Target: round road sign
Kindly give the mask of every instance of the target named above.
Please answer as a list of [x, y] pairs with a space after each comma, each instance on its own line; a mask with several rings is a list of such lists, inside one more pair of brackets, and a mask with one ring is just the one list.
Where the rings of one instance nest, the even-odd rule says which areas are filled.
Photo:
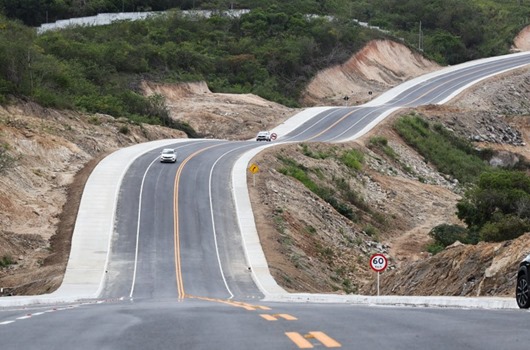
[[277, 134], [276, 133], [272, 133], [270, 137], [271, 137], [271, 140], [275, 140], [277, 138]]
[[386, 257], [382, 254], [375, 254], [371, 256], [370, 261], [370, 266], [374, 271], [379, 272], [383, 271], [387, 268], [388, 264], [388, 261]]

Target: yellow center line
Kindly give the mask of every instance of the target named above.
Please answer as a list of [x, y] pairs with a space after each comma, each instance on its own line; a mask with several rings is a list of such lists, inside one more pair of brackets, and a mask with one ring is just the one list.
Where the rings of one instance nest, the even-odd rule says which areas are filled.
[[261, 317], [268, 321], [276, 321], [278, 320], [275, 316], [267, 314], [260, 314]]
[[207, 150], [220, 145], [216, 144], [211, 146], [201, 149], [195, 152], [189, 156], [182, 162], [177, 171], [174, 184], [174, 238], [175, 236], [174, 242], [176, 274], [178, 295], [178, 299], [182, 299], [186, 297], [183, 282], [181, 264], [180, 244], [179, 225], [179, 217], [178, 212], [179, 207], [178, 203], [179, 195], [179, 187], [181, 175], [185, 165], [192, 159], [199, 154]]
[[286, 336], [297, 345], [300, 349], [304, 349], [313, 348], [313, 345], [300, 334], [296, 332], [285, 332]]
[[274, 316], [280, 317], [286, 320], [291, 321], [297, 320], [297, 318], [288, 314], [278, 314]]
[[265, 306], [248, 304], [248, 303], [239, 302], [231, 300], [218, 299], [214, 298], [203, 297], [188, 295], [185, 297], [201, 300], [213, 302], [220, 303], [236, 307], [244, 308], [245, 310], [252, 311], [259, 310], [257, 309], [264, 310], [270, 310], [270, 308]]
[[297, 318], [288, 314], [260, 314], [261, 317], [268, 321], [276, 321], [280, 318], [282, 318], [286, 320], [291, 321], [297, 320]]
[[336, 341], [324, 333], [319, 331], [312, 331], [314, 332], [309, 332], [309, 334], [319, 341], [325, 346], [328, 348], [334, 348], [341, 347], [341, 344]]
[[314, 347], [312, 343], [306, 339], [315, 339], [327, 348], [337, 348], [342, 346], [341, 344], [330, 337], [324, 333], [319, 331], [313, 331], [303, 336], [299, 333], [295, 332], [286, 332], [285, 335], [292, 341], [301, 349], [312, 348]]
[[345, 119], [352, 114], [358, 110], [354, 110], [346, 114], [330, 126], [319, 133], [308, 139], [305, 141], [310, 141], [320, 136], [328, 131], [333, 128]]

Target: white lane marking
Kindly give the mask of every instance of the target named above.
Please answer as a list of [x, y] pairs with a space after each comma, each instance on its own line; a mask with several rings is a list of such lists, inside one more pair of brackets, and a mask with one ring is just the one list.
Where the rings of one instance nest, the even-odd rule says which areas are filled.
[[[327, 140], [326, 142], [332, 142], [339, 139], [342, 136], [348, 132], [352, 129], [358, 124], [364, 120], [369, 116], [375, 113], [379, 113], [379, 112], [381, 109], [381, 107], [377, 107], [357, 120], [353, 124], [338, 135], [332, 138]], [[350, 115], [354, 115], [352, 114], [351, 114], [347, 116], [349, 117]]]
[[[135, 257], [134, 262], [133, 277], [130, 294], [129, 293], [129, 298], [132, 298], [134, 293], [138, 262], [139, 250], [140, 223], [141, 219], [142, 200], [143, 194], [143, 189], [146, 177], [149, 170], [152, 166], [159, 158], [158, 157], [153, 160], [145, 171], [142, 180], [139, 196], [139, 206], [138, 210], [136, 238]], [[194, 145], [207, 142], [210, 140], [205, 140], [203, 141], [191, 142], [185, 145], [174, 148], [179, 150], [188, 146]]]
[[[329, 117], [336, 112], [340, 112], [342, 109], [338, 107], [337, 109], [332, 109], [334, 110], [323, 112], [327, 114], [325, 115], [320, 118], [314, 123], [310, 125], [306, 128], [302, 130], [295, 135], [293, 135], [290, 137], [285, 138], [280, 141], [285, 142], [289, 142], [289, 140], [294, 139], [292, 138], [298, 137], [302, 134], [309, 131], [310, 130], [326, 120]], [[306, 123], [310, 121], [313, 121], [314, 117], [309, 120]], [[357, 109], [357, 107], [351, 107], [349, 108]], [[318, 113], [317, 116], [319, 115]]]
[[58, 311], [71, 310], [79, 307], [82, 305], [88, 305], [93, 303], [82, 303], [80, 304], [70, 305], [68, 306], [59, 308], [55, 307], [54, 308], [39, 312], [29, 314], [29, 313], [24, 316], [22, 316], [18, 317], [13, 320], [9, 320], [0, 322], [0, 326], [10, 324], [15, 322], [18, 320], [24, 320], [32, 318], [34, 316], [39, 316], [44, 314]]
[[148, 171], [149, 171], [152, 166], [158, 159], [158, 157], [151, 162], [145, 171], [142, 180], [139, 195], [139, 203], [137, 215], [137, 222], [136, 239], [135, 254], [134, 263], [133, 276], [131, 288], [129, 298], [132, 298], [134, 291], [137, 273], [139, 250], [140, 223], [141, 219], [142, 202], [143, 190]]
[[214, 242], [215, 246], [218, 263], [221, 275], [226, 288], [230, 295], [229, 299], [232, 299], [234, 296], [230, 289], [228, 285], [224, 274], [220, 257], [216, 231], [213, 206], [212, 195], [212, 185], [213, 171], [218, 162], [224, 157], [228, 154], [232, 152], [248, 146], [249, 145], [245, 145], [231, 150], [226, 152], [219, 157], [214, 163], [211, 168], [209, 176], [209, 200], [211, 217], [212, 225], [212, 230], [214, 238]]

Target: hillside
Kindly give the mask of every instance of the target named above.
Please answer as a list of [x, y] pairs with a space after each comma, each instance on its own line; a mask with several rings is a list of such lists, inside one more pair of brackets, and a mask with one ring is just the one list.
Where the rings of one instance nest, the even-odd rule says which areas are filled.
[[[440, 174], [398, 136], [391, 126], [394, 120], [408, 111], [403, 111], [390, 117], [356, 142], [337, 145], [313, 144], [280, 146], [263, 152], [252, 161], [265, 170], [259, 173], [256, 188], [251, 188], [252, 198], [269, 198], [264, 206], [256, 206], [254, 210], [261, 240], [267, 242], [264, 246], [273, 275], [286, 288], [291, 291], [375, 293], [375, 274], [369, 269], [368, 258], [375, 253], [383, 253], [390, 258], [390, 267], [381, 277], [383, 294], [417, 295], [484, 295], [513, 296], [517, 263], [530, 252], [530, 234], [510, 242], [470, 245], [455, 245], [434, 256], [425, 251], [431, 239], [427, 233], [435, 226], [444, 223], [460, 223], [455, 213], [462, 190], [458, 185]], [[530, 68], [525, 68], [493, 79], [464, 94], [447, 106], [426, 106], [415, 111], [426, 119], [439, 121], [465, 138], [490, 140], [476, 144], [499, 150], [499, 162], [528, 159], [530, 100]], [[353, 218], [349, 221], [329, 204], [311, 192], [301, 182], [283, 174], [288, 164], [298, 164], [320, 188], [334, 183], [334, 200], [345, 202], [349, 200], [357, 203]], [[356, 149], [364, 155], [362, 171], [351, 171], [341, 160], [343, 153]], [[387, 139], [393, 156], [370, 143], [375, 136]]]
[[[250, 191], [253, 198], [260, 191], [266, 191], [271, 201], [255, 209], [263, 245], [273, 272], [284, 271], [284, 275], [276, 275], [280, 284], [292, 290], [322, 291], [339, 290], [364, 292], [368, 290], [373, 277], [368, 270], [365, 258], [372, 250], [383, 251], [391, 255], [396, 270], [404, 271], [409, 262], [425, 258], [422, 243], [431, 224], [452, 220], [454, 204], [458, 197], [449, 183], [401, 142], [384, 123], [371, 133], [392, 136], [390, 145], [420, 173], [433, 178], [433, 183], [426, 184], [400, 174], [389, 176], [396, 169], [364, 146], [369, 135], [352, 145], [340, 145], [341, 149], [358, 148], [369, 155], [370, 168], [357, 185], [365, 200], [378, 209], [366, 215], [366, 225], [352, 226], [345, 222], [328, 206], [307, 195], [307, 191], [292, 181], [287, 181], [272, 170], [259, 175], [257, 188]], [[0, 286], [6, 294], [37, 294], [51, 291], [59, 286], [67, 260], [76, 207], [87, 175], [100, 158], [118, 148], [144, 141], [167, 137], [182, 138], [184, 133], [159, 127], [135, 124], [104, 115], [61, 112], [21, 102], [15, 106], [0, 109], [0, 140], [12, 160], [11, 165], [0, 177], [0, 234], [0, 258], [6, 266], [0, 268]], [[161, 85], [144, 82], [145, 94], [156, 92], [166, 95], [171, 116], [187, 123], [209, 137], [239, 140], [253, 137], [257, 131], [279, 123], [298, 111], [249, 95], [212, 94], [205, 84]], [[394, 43], [378, 42], [365, 52], [365, 58], [353, 57], [345, 67], [329, 69], [324, 75], [339, 74], [350, 78], [347, 82], [342, 80], [348, 91], [373, 91], [373, 96], [405, 80], [437, 68], [401, 47], [402, 62], [418, 62], [413, 71], [398, 71], [392, 57], [385, 54], [396, 48]], [[292, 233], [292, 241], [304, 243], [300, 235], [306, 232], [317, 241], [325, 233], [325, 239], [305, 248], [321, 247], [320, 251], [311, 253], [294, 244], [282, 248], [278, 228], [267, 224], [271, 218], [278, 224], [290, 224], [282, 230]], [[324, 90], [307, 89], [313, 103], [344, 103]], [[518, 86], [528, 83], [528, 71], [507, 76], [500, 85]], [[313, 214], [305, 217], [312, 222], [304, 222], [294, 216], [291, 205], [298, 205]], [[259, 162], [272, 168], [277, 160], [269, 151], [259, 155]], [[394, 220], [390, 224], [392, 231], [378, 224], [379, 215], [390, 215]], [[513, 91], [509, 89], [495, 97], [515, 103]], [[466, 113], [463, 106], [449, 107], [449, 118]], [[299, 146], [283, 146], [290, 158], [300, 155]], [[479, 101], [491, 97], [491, 92], [477, 89], [475, 95]], [[430, 117], [443, 117], [445, 109], [433, 108]], [[527, 125], [518, 118], [516, 122], [522, 131]], [[324, 145], [310, 145], [312, 150], [328, 147]], [[270, 203], [282, 203], [281, 211]], [[520, 147], [502, 146], [519, 151]], [[326, 249], [328, 243], [338, 248]], [[415, 240], [414, 246], [406, 243]], [[527, 133], [521, 136], [527, 141]], [[350, 249], [354, 244], [358, 249]]]
[[[395, 86], [414, 77], [439, 69], [439, 66], [416, 52], [401, 44], [385, 40], [374, 40], [343, 64], [326, 69], [320, 72], [310, 81], [303, 94], [302, 99], [303, 104], [307, 106], [322, 105], [356, 105], [364, 103]], [[349, 97], [345, 101], [344, 97]]]

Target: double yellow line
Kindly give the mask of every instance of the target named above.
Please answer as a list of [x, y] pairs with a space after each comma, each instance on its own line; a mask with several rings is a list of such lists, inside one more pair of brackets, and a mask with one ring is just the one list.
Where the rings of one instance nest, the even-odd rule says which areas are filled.
[[184, 160], [180, 165], [175, 176], [174, 187], [174, 244], [175, 258], [176, 274], [178, 297], [180, 299], [186, 298], [183, 281], [181, 263], [180, 245], [179, 224], [179, 203], [178, 205], [179, 197], [179, 187], [181, 175], [184, 168], [187, 163], [192, 159], [201, 153], [211, 148], [219, 146], [219, 143], [199, 150], [193, 153]]

